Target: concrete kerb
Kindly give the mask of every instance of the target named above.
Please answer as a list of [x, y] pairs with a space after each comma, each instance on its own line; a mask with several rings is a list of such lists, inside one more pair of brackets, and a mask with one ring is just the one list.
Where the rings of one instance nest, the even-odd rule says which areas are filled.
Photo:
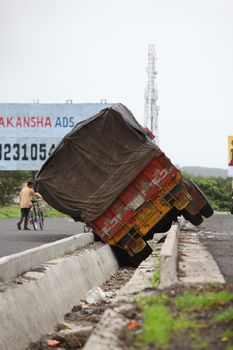
[[159, 288], [163, 288], [171, 286], [173, 284], [177, 283], [178, 280], [177, 275], [177, 265], [178, 243], [179, 237], [180, 223], [178, 222], [174, 224], [173, 224], [171, 228], [168, 232], [167, 236], [163, 245], [161, 249], [160, 256], [160, 281]]
[[94, 241], [94, 237], [92, 233], [82, 233], [66, 238], [62, 239], [58, 241], [47, 244], [31, 249], [4, 257], [0, 258], [0, 281], [3, 282], [11, 281], [16, 277], [30, 270], [34, 267], [39, 265], [44, 262], [50, 260], [69, 254], [85, 246]]
[[0, 350], [8, 350], [12, 349], [23, 350], [32, 342], [38, 340], [41, 335], [53, 331], [55, 326], [73, 306], [79, 302], [89, 290], [95, 286], [99, 286], [108, 279], [119, 269], [117, 261], [110, 247], [99, 242], [95, 246], [84, 248], [71, 255], [45, 263], [43, 272], [29, 272], [21, 277], [21, 284], [6, 288], [6, 291], [1, 290], [0, 297]]

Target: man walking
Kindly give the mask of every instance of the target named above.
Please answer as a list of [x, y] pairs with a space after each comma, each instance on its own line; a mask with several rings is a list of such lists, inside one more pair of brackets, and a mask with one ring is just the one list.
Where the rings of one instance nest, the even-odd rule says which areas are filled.
[[21, 230], [21, 225], [23, 222], [24, 220], [24, 230], [30, 230], [28, 227], [28, 218], [31, 206], [32, 206], [32, 202], [31, 202], [34, 196], [42, 198], [41, 197], [41, 195], [33, 190], [33, 182], [29, 181], [25, 187], [23, 187], [19, 195], [19, 200], [21, 211], [21, 216], [19, 221], [17, 224], [18, 231], [19, 230]]

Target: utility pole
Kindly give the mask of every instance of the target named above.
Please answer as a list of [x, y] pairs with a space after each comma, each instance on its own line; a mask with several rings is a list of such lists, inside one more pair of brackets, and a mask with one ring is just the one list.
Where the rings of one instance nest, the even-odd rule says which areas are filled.
[[156, 57], [155, 46], [153, 45], [149, 45], [148, 49], [148, 53], [147, 82], [147, 86], [145, 92], [145, 111], [144, 126], [148, 128], [151, 131], [155, 138], [155, 142], [158, 146], [159, 142], [158, 121], [158, 114], [159, 108], [157, 104], [158, 98], [158, 93], [157, 86], [155, 82], [156, 77], [157, 73], [155, 66]]

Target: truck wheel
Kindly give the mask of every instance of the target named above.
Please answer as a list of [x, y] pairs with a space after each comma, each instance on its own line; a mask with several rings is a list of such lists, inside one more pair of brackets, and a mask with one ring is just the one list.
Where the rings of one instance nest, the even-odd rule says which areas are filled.
[[151, 248], [147, 243], [143, 250], [133, 256], [130, 256], [125, 250], [118, 247], [112, 246], [111, 247], [114, 253], [119, 264], [119, 265], [124, 266], [131, 266], [136, 267], [152, 253], [152, 249]]
[[189, 213], [185, 210], [184, 211], [183, 209], [182, 214], [186, 220], [191, 221], [189, 222], [196, 226], [200, 225], [203, 221], [202, 215], [198, 213], [199, 214], [194, 215], [194, 216]]
[[176, 219], [177, 221], [178, 211], [174, 208], [168, 212], [155, 226], [154, 225], [143, 238], [146, 241], [153, 239], [154, 234], [159, 233], [163, 233], [168, 231], [171, 227], [172, 224]]
[[159, 223], [154, 226], [143, 238], [146, 241], [153, 239], [154, 234], [159, 233], [163, 233], [167, 232], [170, 228], [172, 224], [173, 221], [169, 221], [167, 222]]
[[207, 218], [211, 216], [214, 212], [211, 206], [207, 203], [201, 210], [200, 212], [203, 216]]
[[97, 242], [102, 241], [103, 242], [100, 237], [96, 234], [94, 232], [94, 241]]

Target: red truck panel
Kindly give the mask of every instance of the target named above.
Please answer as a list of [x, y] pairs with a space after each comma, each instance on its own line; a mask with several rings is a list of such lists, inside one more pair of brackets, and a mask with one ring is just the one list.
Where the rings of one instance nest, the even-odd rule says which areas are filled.
[[[120, 241], [124, 244], [124, 248], [128, 248], [133, 245], [137, 246], [136, 240], [141, 237], [164, 215], [171, 209], [175, 202], [181, 199], [186, 200], [184, 205], [189, 202], [185, 196], [186, 192], [182, 186], [182, 178], [180, 173], [163, 153], [160, 156], [151, 160], [143, 170], [127, 187], [104, 213], [91, 223], [92, 228], [105, 242], [115, 244]], [[176, 187], [179, 184], [179, 190], [175, 191], [173, 195], [166, 199], [166, 195]]]

